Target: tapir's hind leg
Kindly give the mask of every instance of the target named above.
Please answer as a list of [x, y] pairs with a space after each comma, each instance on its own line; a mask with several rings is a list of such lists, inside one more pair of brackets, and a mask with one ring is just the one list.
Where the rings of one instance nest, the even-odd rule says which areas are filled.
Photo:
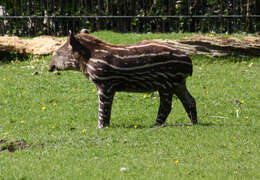
[[160, 105], [156, 121], [155, 126], [162, 125], [166, 120], [168, 116], [171, 111], [171, 107], [172, 103], [173, 92], [165, 90], [163, 91], [159, 91], [160, 99]]
[[196, 104], [195, 100], [191, 95], [187, 89], [185, 83], [184, 84], [180, 86], [176, 89], [175, 93], [179, 99], [180, 99], [187, 113], [192, 124], [197, 124], [197, 115]]

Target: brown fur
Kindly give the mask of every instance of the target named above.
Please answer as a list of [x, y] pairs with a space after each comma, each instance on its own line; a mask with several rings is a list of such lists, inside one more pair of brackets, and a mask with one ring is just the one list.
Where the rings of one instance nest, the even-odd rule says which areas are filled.
[[[88, 34], [81, 33], [77, 35], [70, 34], [68, 42], [72, 47], [64, 45], [64, 48], [71, 48], [71, 50], [64, 53], [66, 51], [61, 51], [65, 56], [67, 52], [71, 53], [78, 67], [95, 85], [98, 90], [99, 100], [99, 112], [98, 129], [110, 125], [110, 117], [113, 98], [117, 91], [148, 92], [158, 91], [160, 96], [160, 106], [155, 125], [163, 124], [171, 110], [172, 97], [174, 93], [181, 101], [192, 123], [196, 125], [197, 121], [196, 104], [194, 98], [191, 96], [186, 87], [186, 80], [187, 76], [192, 75], [192, 60], [182, 52], [173, 47], [166, 44], [149, 41], [127, 45], [117, 45], [108, 43]], [[63, 69], [58, 67], [62, 65], [60, 57], [51, 62], [50, 69]], [[65, 57], [66, 61], [69, 59]]]

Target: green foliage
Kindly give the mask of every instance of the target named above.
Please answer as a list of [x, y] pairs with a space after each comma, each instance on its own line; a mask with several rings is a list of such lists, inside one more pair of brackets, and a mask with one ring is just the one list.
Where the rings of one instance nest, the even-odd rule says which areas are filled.
[[[177, 98], [173, 98], [173, 110], [167, 120], [167, 126], [154, 128], [150, 127], [155, 121], [159, 104], [159, 99], [157, 94], [145, 96], [137, 93], [117, 93], [114, 100], [111, 121], [113, 126], [103, 129], [96, 129], [97, 121], [98, 104], [97, 93], [93, 84], [88, 81], [81, 73], [72, 71], [62, 72], [60, 77], [46, 71], [52, 56], [43, 56], [39, 57], [28, 57], [27, 61], [14, 60], [13, 63], [0, 63], [0, 179], [260, 179], [260, 146], [259, 142], [260, 130], [259, 112], [260, 84], [259, 58], [240, 60], [234, 57], [222, 58], [192, 57], [194, 64], [194, 73], [187, 81], [187, 86], [197, 101], [199, 124], [195, 126], [188, 126], [189, 121], [180, 102]], [[151, 34], [147, 35], [133, 34], [120, 34], [105, 32], [98, 32], [94, 35], [112, 43], [131, 43], [146, 39], [161, 38], [175, 39], [186, 34]], [[36, 71], [40, 73], [37, 75], [31, 75]]]
[[165, 16], [170, 15], [174, 16], [215, 15], [246, 15], [259, 14], [258, 2], [252, 1], [212, 0], [208, 1], [200, 0], [192, 0], [166, 1], [162, 0], [146, 1], [139, 1], [127, 0], [123, 1], [117, 0], [104, 1], [82, 0], [81, 1], [75, 0], [70, 1], [64, 0], [55, 1], [43, 0], [39, 1], [27, 0], [20, 1], [14, 0], [2, 0], [0, 4], [5, 7], [7, 15], [14, 16], [101, 16], [137, 16], [139, 17], [122, 19], [118, 18], [114, 19], [106, 18], [93, 18], [87, 19], [83, 18], [69, 19], [20, 19], [4, 20], [5, 28], [2, 33], [22, 35], [37, 35], [46, 34], [67, 35], [69, 29], [73, 29], [75, 32], [79, 32], [81, 28], [87, 28], [93, 31], [102, 30], [113, 30], [119, 32], [128, 32], [132, 31], [139, 32], [212, 32], [224, 33], [228, 32], [231, 33], [240, 31], [243, 32], [252, 32], [259, 31], [259, 18], [222, 18], [218, 17], [214, 18], [194, 18], [188, 17], [170, 18], [168, 17], [143, 19], [142, 16]]

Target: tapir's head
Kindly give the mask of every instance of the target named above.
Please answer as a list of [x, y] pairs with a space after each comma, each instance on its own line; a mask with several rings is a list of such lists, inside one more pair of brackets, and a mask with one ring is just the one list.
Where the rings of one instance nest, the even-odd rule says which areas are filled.
[[[49, 71], [60, 70], [75, 70], [79, 71], [80, 69], [78, 61], [74, 58], [72, 50], [72, 45], [71, 47], [70, 43], [68, 39], [67, 42], [56, 51], [53, 53], [53, 57], [50, 64], [49, 69]], [[88, 35], [88, 31], [86, 29], [82, 29], [80, 33], [87, 33]]]

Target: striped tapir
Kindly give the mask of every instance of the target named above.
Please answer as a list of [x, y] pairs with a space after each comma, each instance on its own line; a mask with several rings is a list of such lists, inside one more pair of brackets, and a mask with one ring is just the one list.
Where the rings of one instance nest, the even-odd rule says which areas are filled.
[[110, 117], [113, 98], [117, 91], [138, 92], [151, 92], [158, 91], [160, 98], [160, 105], [155, 125], [162, 125], [165, 121], [171, 111], [172, 98], [174, 93], [180, 99], [187, 113], [192, 124], [197, 124], [197, 115], [195, 99], [190, 94], [186, 87], [186, 78], [192, 75], [193, 68], [191, 59], [182, 52], [167, 44], [150, 41], [127, 45], [114, 45], [103, 41], [86, 33], [81, 33], [77, 35], [70, 34], [68, 40], [62, 47], [55, 52], [48, 71], [52, 71], [55, 69], [60, 70], [73, 69], [82, 71], [95, 85], [98, 91], [99, 103], [98, 124], [97, 128], [102, 128], [110, 125]]

